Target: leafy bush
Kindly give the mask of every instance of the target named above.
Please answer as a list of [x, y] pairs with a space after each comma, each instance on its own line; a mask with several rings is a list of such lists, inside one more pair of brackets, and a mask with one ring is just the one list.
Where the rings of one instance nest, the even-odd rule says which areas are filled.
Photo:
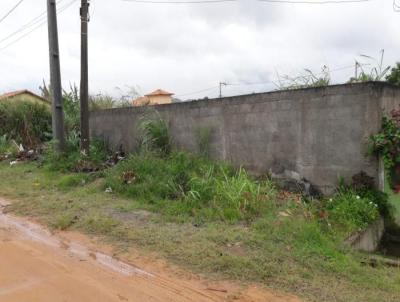
[[389, 220], [389, 221], [393, 219], [394, 210], [392, 205], [389, 200], [389, 196], [384, 192], [375, 189], [375, 185], [374, 178], [369, 176], [363, 171], [352, 177], [352, 182], [351, 187], [342, 184], [341, 187], [342, 190], [347, 190], [352, 189], [356, 194], [362, 198], [367, 199], [377, 205], [381, 216]]
[[18, 152], [17, 146], [10, 141], [7, 137], [7, 135], [3, 135], [1, 136], [0, 137], [0, 160], [3, 155], [13, 155], [15, 156]]
[[377, 205], [379, 212], [381, 216], [388, 219], [389, 220], [393, 219], [394, 211], [393, 205], [390, 203], [388, 194], [384, 192], [376, 190], [371, 189], [369, 190], [363, 190], [357, 191], [357, 194], [362, 198], [368, 200], [373, 203]]
[[400, 86], [400, 63], [398, 62], [397, 62], [395, 67], [392, 68], [390, 74], [389, 73], [386, 77], [387, 82], [388, 82], [394, 85]]
[[400, 110], [393, 110], [391, 113], [391, 118], [385, 116], [382, 121], [382, 128], [381, 132], [377, 134], [370, 137], [370, 144], [369, 148], [372, 153], [382, 156], [385, 166], [386, 170], [391, 170], [396, 164], [400, 163], [400, 124], [397, 118], [400, 114]]
[[0, 101], [0, 136], [7, 135], [7, 139], [12, 139], [19, 143], [21, 143], [25, 146], [34, 147], [45, 141], [49, 140], [51, 137], [51, 113], [49, 107], [45, 105], [22, 100], [15, 101], [7, 100]]
[[[214, 163], [203, 158], [181, 152], [173, 152], [169, 155], [161, 157], [151, 153], [143, 153], [139, 155], [133, 155], [127, 160], [122, 162], [107, 173], [106, 186], [111, 188], [115, 191], [136, 199], [156, 210], [160, 210], [171, 217], [184, 219], [192, 216], [199, 221], [210, 220], [221, 220], [233, 222], [241, 220], [250, 220], [260, 215], [275, 198], [275, 187], [268, 181], [256, 182], [249, 177], [243, 169], [236, 171], [227, 165]], [[125, 180], [124, 175], [131, 175], [130, 181]]]
[[358, 195], [352, 190], [340, 190], [337, 195], [327, 201], [326, 209], [328, 213], [330, 221], [342, 228], [349, 233], [356, 231], [365, 229], [379, 217], [379, 206], [375, 203], [366, 195], [362, 197]]

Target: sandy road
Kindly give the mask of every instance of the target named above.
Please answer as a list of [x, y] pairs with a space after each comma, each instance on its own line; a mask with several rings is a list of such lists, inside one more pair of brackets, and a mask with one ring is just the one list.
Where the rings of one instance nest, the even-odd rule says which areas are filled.
[[50, 233], [37, 225], [22, 219], [2, 214], [0, 207], [0, 302], [101, 302], [126, 301], [141, 302], [160, 301], [187, 302], [191, 301], [200, 302], [240, 301], [245, 302], [255, 301], [270, 302], [294, 302], [299, 300], [292, 297], [284, 297], [254, 288], [242, 289], [230, 284], [211, 284], [199, 279], [187, 279], [169, 274], [163, 274], [159, 271], [151, 272], [140, 269], [133, 265], [124, 263], [94, 249], [81, 242], [75, 242]]

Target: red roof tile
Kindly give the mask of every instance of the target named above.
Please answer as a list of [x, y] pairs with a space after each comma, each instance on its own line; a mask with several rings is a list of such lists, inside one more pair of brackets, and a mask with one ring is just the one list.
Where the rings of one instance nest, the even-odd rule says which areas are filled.
[[151, 93], [146, 95], [147, 96], [171, 96], [175, 94], [168, 92], [161, 89], [157, 89], [157, 90]]
[[47, 103], [50, 103], [50, 101], [28, 90], [21, 90], [17, 91], [6, 93], [2, 95], [0, 95], [0, 100], [2, 100], [15, 97], [20, 95], [27, 94], [28, 94], [43, 101]]

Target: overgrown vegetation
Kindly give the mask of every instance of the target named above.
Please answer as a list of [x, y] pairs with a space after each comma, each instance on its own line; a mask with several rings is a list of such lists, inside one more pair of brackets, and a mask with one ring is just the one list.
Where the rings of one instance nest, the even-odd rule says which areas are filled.
[[[173, 219], [184, 221], [191, 217], [198, 222], [221, 220], [231, 222], [236, 222], [242, 220], [251, 220], [260, 215], [275, 199], [276, 191], [269, 181], [256, 182], [249, 177], [244, 170], [235, 171], [229, 166], [212, 162], [183, 152], [173, 152], [166, 157], [150, 154], [134, 155], [107, 173], [106, 186], [111, 187], [113, 191], [121, 193], [142, 203], [147, 205], [146, 208], [162, 212]], [[131, 175], [131, 179], [127, 180], [123, 175]]]
[[[364, 82], [373, 81], [384, 81], [387, 74], [390, 69], [390, 66], [384, 66], [384, 54], [385, 52], [383, 48], [380, 52], [379, 58], [377, 59], [373, 57], [363, 54], [359, 56], [368, 60], [368, 63], [362, 63], [356, 60], [355, 67], [355, 76], [350, 79], [350, 83]], [[368, 65], [368, 69], [364, 68]]]
[[396, 64], [391, 70], [390, 74], [388, 74], [386, 78], [387, 82], [388, 82], [394, 85], [400, 86], [400, 64], [398, 61]]
[[51, 137], [51, 114], [48, 106], [45, 105], [22, 100], [15, 101], [9, 100], [4, 100], [0, 102], [0, 134], [3, 138], [3, 144], [5, 139], [10, 140], [14, 140], [19, 144], [30, 147], [34, 147], [45, 141], [49, 140]]
[[328, 200], [326, 208], [329, 216], [329, 221], [336, 225], [336, 227], [343, 229], [349, 235], [356, 230], [360, 231], [366, 228], [377, 220], [380, 214], [377, 204], [372, 201], [374, 200], [367, 195], [362, 197], [354, 191], [350, 189], [341, 189], [334, 197]]
[[[359, 55], [360, 58], [355, 60], [354, 69], [354, 76], [349, 79], [348, 83], [359, 83], [371, 81], [388, 81], [388, 82], [396, 85], [400, 85], [400, 63], [397, 64], [397, 67], [392, 68], [390, 75], [389, 73], [391, 66], [384, 66], [384, 56], [385, 52], [383, 48], [379, 53], [379, 58], [363, 54]], [[324, 87], [332, 84], [331, 69], [325, 65], [321, 68], [321, 72], [314, 72], [309, 69], [304, 69], [298, 76], [283, 75], [277, 74], [277, 82], [274, 84], [280, 89], [298, 89], [314, 87]], [[341, 70], [342, 68], [337, 69]]]
[[142, 146], [142, 151], [147, 152], [151, 152], [166, 156], [170, 154], [171, 150], [171, 140], [168, 127], [166, 123], [162, 118], [157, 115], [155, 118], [150, 118], [146, 117], [142, 120], [139, 128], [143, 131], [143, 137], [141, 142]]
[[382, 124], [382, 128], [380, 132], [370, 137], [370, 144], [369, 148], [371, 153], [381, 156], [384, 162], [385, 166], [388, 171], [392, 171], [395, 166], [400, 163], [400, 108], [396, 110], [392, 110], [389, 117], [383, 117]]
[[298, 89], [314, 87], [322, 87], [330, 85], [331, 79], [330, 71], [328, 66], [323, 66], [320, 73], [315, 73], [308, 69], [304, 69], [303, 73], [295, 77], [287, 75], [282, 75], [282, 76], [278, 74], [278, 81], [277, 85], [279, 89]]
[[0, 160], [13, 157], [18, 153], [18, 149], [16, 145], [12, 140], [8, 139], [7, 135], [5, 134], [1, 136], [0, 137]]
[[[244, 174], [227, 168], [227, 179], [221, 172], [213, 184], [220, 181], [220, 186], [207, 191], [202, 180], [197, 185], [214, 197], [209, 216], [203, 200], [186, 200], [183, 193], [179, 199], [169, 194], [183, 190], [171, 190], [166, 182], [170, 175], [179, 175], [190, 167], [201, 167], [209, 165], [203, 158], [203, 164], [191, 163], [191, 155], [172, 152], [167, 158], [150, 154], [149, 159], [142, 162], [144, 155], [136, 155], [113, 168], [104, 180], [93, 181], [87, 174], [63, 174], [45, 169], [39, 169], [32, 163], [22, 164], [11, 167], [5, 163], [0, 163], [0, 191], [2, 196], [17, 199], [8, 210], [21, 215], [28, 215], [54, 228], [78, 230], [103, 237], [120, 248], [119, 254], [132, 246], [147, 252], [155, 252], [173, 262], [197, 272], [207, 273], [214, 278], [226, 278], [250, 282], [256, 281], [268, 286], [291, 292], [312, 301], [398, 301], [399, 286], [398, 269], [379, 266], [373, 268], [360, 263], [368, 261], [367, 257], [343, 246], [342, 242], [347, 236], [347, 230], [365, 225], [365, 220], [360, 221], [355, 218], [369, 201], [349, 193], [338, 196], [330, 203], [328, 199], [320, 204], [332, 204], [329, 208], [322, 206], [320, 210], [309, 204], [302, 202], [299, 196], [278, 192], [269, 184], [269, 199], [262, 199], [262, 206], [246, 212], [241, 205], [244, 200], [251, 199], [244, 191], [255, 197], [262, 195], [262, 186]], [[364, 203], [354, 211], [356, 215], [342, 217], [338, 220], [334, 219], [343, 205], [353, 209], [350, 202], [355, 200]], [[229, 206], [239, 215], [233, 220], [224, 218], [223, 211], [218, 210]], [[113, 172], [114, 191], [121, 194], [103, 193]], [[127, 168], [137, 168], [138, 173], [119, 174]], [[193, 211], [189, 210], [188, 202], [194, 202]], [[152, 177], [157, 174], [164, 175], [154, 181]], [[159, 196], [169, 196], [162, 201]]]
[[108, 151], [104, 142], [95, 139], [91, 141], [89, 154], [82, 153], [80, 149], [80, 138], [76, 132], [72, 132], [67, 136], [65, 149], [63, 152], [59, 152], [54, 142], [49, 143], [46, 148], [42, 162], [45, 166], [47, 168], [54, 171], [64, 172], [93, 172], [98, 171], [104, 168], [104, 164], [108, 157]]

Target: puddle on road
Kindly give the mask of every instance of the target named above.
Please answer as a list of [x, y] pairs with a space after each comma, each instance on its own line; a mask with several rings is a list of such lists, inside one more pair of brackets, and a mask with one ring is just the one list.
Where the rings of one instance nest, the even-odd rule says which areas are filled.
[[0, 199], [0, 227], [9, 228], [13, 229], [26, 238], [43, 244], [50, 247], [64, 250], [73, 255], [78, 257], [82, 260], [89, 260], [94, 261], [98, 264], [110, 270], [126, 276], [138, 276], [153, 277], [155, 276], [145, 271], [100, 252], [94, 251], [82, 245], [75, 242], [66, 242], [58, 238], [45, 229], [38, 225], [24, 220], [20, 218], [10, 216], [4, 213], [4, 208], [8, 205]]

